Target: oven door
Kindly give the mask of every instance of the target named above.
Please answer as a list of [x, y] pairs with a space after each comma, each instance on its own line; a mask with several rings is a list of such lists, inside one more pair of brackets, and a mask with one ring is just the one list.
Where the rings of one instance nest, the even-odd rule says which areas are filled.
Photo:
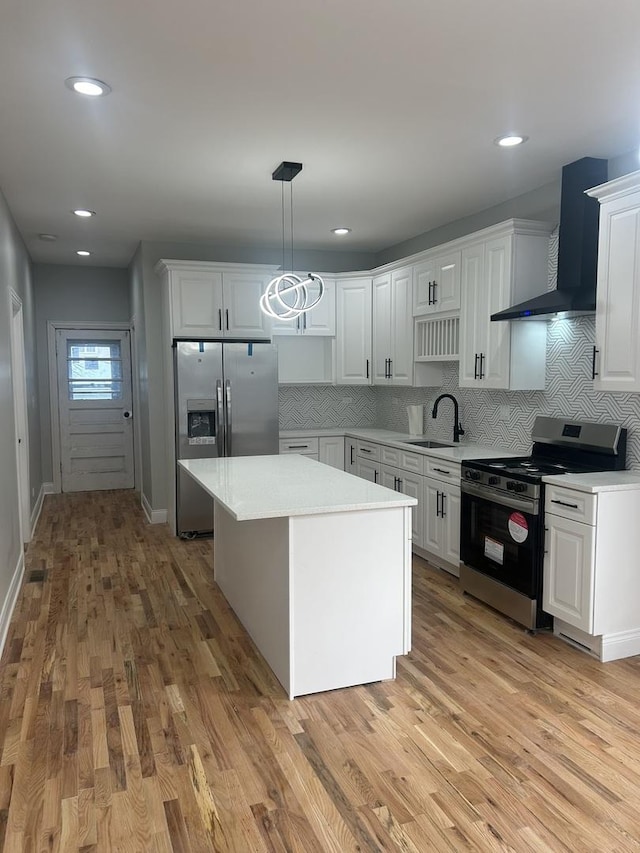
[[507, 495], [464, 481], [461, 485], [462, 495], [461, 518], [461, 561], [468, 566], [534, 599], [538, 596], [543, 554], [542, 528], [538, 501], [513, 495]]

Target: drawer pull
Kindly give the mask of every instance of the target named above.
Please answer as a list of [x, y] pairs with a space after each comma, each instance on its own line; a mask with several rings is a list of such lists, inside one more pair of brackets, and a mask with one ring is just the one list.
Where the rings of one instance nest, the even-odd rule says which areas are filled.
[[438, 472], [441, 473], [446, 474], [448, 475], [452, 473], [450, 472], [452, 471], [443, 469], [436, 467], [434, 467], [433, 470]]
[[288, 450], [289, 449], [308, 449], [310, 445], [306, 444], [292, 445], [287, 445]]
[[576, 504], [570, 503], [564, 501], [553, 499], [551, 499], [550, 502], [556, 504], [570, 508], [577, 509], [580, 507]]
[[360, 448], [360, 452], [365, 453], [369, 453], [369, 454], [373, 452], [372, 450], [365, 448]]

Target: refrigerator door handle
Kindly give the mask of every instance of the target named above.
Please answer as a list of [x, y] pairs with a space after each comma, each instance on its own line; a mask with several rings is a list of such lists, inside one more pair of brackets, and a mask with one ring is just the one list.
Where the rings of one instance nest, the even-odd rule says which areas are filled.
[[223, 405], [222, 384], [222, 380], [216, 380], [216, 405], [217, 409], [216, 416], [217, 421], [216, 430], [216, 445], [218, 457], [224, 456], [224, 436]]
[[232, 414], [231, 391], [231, 381], [226, 379], [225, 386], [226, 421], [225, 425], [226, 441], [226, 456], [232, 456]]

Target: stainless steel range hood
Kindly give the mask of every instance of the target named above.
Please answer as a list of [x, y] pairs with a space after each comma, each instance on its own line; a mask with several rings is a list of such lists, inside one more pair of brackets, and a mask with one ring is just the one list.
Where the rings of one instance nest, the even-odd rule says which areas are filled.
[[585, 191], [607, 181], [607, 159], [584, 158], [563, 167], [559, 235], [557, 289], [541, 293], [541, 295], [491, 315], [491, 321], [538, 319], [564, 312], [573, 315], [593, 313], [595, 309], [599, 213], [599, 204], [596, 199], [585, 196]]

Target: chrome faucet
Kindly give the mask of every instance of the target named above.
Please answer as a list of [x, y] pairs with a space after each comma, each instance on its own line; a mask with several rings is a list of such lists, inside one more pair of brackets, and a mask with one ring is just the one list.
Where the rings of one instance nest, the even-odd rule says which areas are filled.
[[453, 441], [458, 443], [461, 435], [464, 435], [464, 431], [460, 422], [459, 421], [459, 407], [456, 399], [452, 394], [445, 393], [438, 396], [434, 403], [432, 411], [432, 418], [436, 418], [440, 401], [446, 398], [452, 400], [454, 407]]

